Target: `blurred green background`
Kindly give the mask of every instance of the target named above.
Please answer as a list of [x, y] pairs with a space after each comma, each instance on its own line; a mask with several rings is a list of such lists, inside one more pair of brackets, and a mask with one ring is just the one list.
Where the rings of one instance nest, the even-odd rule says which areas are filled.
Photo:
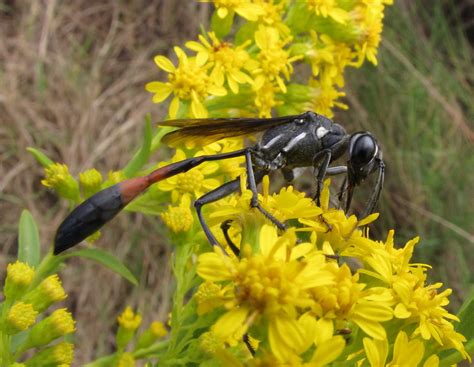
[[[54, 160], [67, 163], [73, 175], [92, 166], [105, 173], [123, 167], [140, 142], [145, 114], [151, 113], [155, 121], [167, 115], [163, 108], [152, 104], [150, 95], [144, 90], [145, 83], [157, 78], [157, 70], [152, 60], [155, 54], [171, 54], [172, 46], [196, 37], [200, 24], [207, 24], [211, 11], [210, 5], [187, 1], [161, 0], [110, 1], [90, 2], [85, 0], [24, 2], [11, 0], [0, 3], [0, 279], [7, 264], [16, 255], [17, 223], [22, 209], [28, 208], [39, 223], [44, 251], [48, 248], [57, 226], [69, 208], [41, 185], [42, 169], [25, 150], [29, 145], [40, 148]], [[453, 288], [452, 310], [456, 310], [471, 289], [474, 260], [474, 51], [474, 3], [469, 0], [421, 1], [400, 0], [387, 9], [383, 41], [379, 50], [379, 65], [350, 70], [346, 75], [347, 111], [336, 111], [336, 120], [352, 131], [362, 129], [371, 131], [379, 139], [387, 166], [386, 184], [380, 204], [381, 218], [372, 230], [374, 236], [384, 238], [388, 228], [395, 228], [399, 245], [418, 234], [422, 237], [416, 256], [418, 261], [432, 265], [431, 278]], [[140, 286], [133, 288], [115, 274], [95, 264], [75, 258], [61, 274], [69, 297], [67, 301], [79, 324], [77, 362], [87, 361], [110, 350], [116, 314], [127, 304], [137, 307], [147, 319], [166, 320], [171, 300], [169, 296], [172, 288], [169, 260], [172, 250], [164, 237], [158, 235], [159, 219], [127, 214], [118, 217], [103, 234], [98, 246], [112, 250], [140, 278]], [[363, 202], [369, 193], [359, 189], [355, 201]], [[163, 151], [152, 158], [158, 162], [166, 157]]]

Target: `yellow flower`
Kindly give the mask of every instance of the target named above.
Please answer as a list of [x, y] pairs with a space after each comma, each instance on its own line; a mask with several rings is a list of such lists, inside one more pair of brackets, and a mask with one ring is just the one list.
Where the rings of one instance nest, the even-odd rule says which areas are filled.
[[365, 1], [367, 4], [357, 7], [354, 12], [356, 21], [360, 29], [360, 40], [356, 46], [356, 50], [358, 55], [358, 67], [362, 64], [366, 57], [372, 64], [377, 65], [377, 50], [381, 40], [381, 33], [383, 28], [384, 8], [383, 2], [375, 0], [376, 1]]
[[28, 336], [27, 344], [29, 348], [47, 344], [54, 340], [71, 333], [75, 332], [75, 322], [70, 312], [64, 308], [55, 310], [51, 315], [42, 320], [34, 326]]
[[328, 86], [327, 84], [323, 84], [315, 79], [309, 80], [309, 85], [312, 87], [313, 93], [312, 99], [306, 103], [305, 107], [309, 110], [315, 111], [315, 112], [331, 118], [334, 117], [333, 108], [337, 107], [343, 110], [349, 109], [346, 104], [337, 101], [338, 98], [345, 96], [345, 93], [339, 91], [332, 86]]
[[95, 169], [90, 169], [79, 174], [79, 181], [83, 191], [84, 197], [88, 198], [100, 190], [103, 179], [101, 173]]
[[142, 319], [142, 318], [139, 314], [135, 314], [130, 306], [127, 306], [126, 308], [121, 315], [117, 319], [120, 327], [121, 327], [128, 330], [135, 330], [140, 326]]
[[[208, 162], [198, 166], [187, 172], [176, 175], [158, 183], [158, 188], [163, 191], [171, 191], [172, 202], [176, 202], [184, 195], [190, 195], [197, 198], [209, 191], [218, 187], [221, 183], [218, 179], [205, 177], [208, 175], [214, 174], [219, 168], [219, 163], [215, 162]], [[186, 159], [186, 155], [183, 150], [177, 149], [175, 154], [170, 163], [174, 163]], [[167, 163], [163, 163], [159, 166], [169, 164]]]
[[45, 173], [45, 178], [40, 182], [47, 187], [53, 189], [62, 197], [73, 200], [79, 200], [79, 187], [77, 181], [73, 178], [69, 172], [68, 167], [64, 164], [57, 163], [53, 163], [44, 169]]
[[296, 239], [295, 232], [290, 230], [279, 238], [273, 226], [265, 225], [260, 229], [259, 248], [253, 254], [249, 245], [245, 246], [240, 259], [224, 255], [219, 248], [212, 253], [206, 253], [199, 256], [197, 271], [200, 276], [208, 281], [225, 283], [226, 299], [225, 306], [229, 311], [219, 318], [212, 330], [219, 338], [231, 344], [240, 339], [250, 326], [263, 320], [267, 320], [270, 345], [278, 360], [285, 360], [295, 352], [300, 353], [308, 346], [303, 336], [303, 331], [296, 318], [298, 308], [307, 307], [313, 303], [309, 297], [308, 288], [329, 285], [334, 282], [333, 274], [326, 269], [327, 265], [325, 257], [320, 253], [312, 253], [312, 257], [307, 255], [315, 250], [313, 244], [305, 243], [295, 246]]
[[[244, 142], [243, 138], [226, 138], [210, 144], [205, 146], [195, 154], [195, 156], [206, 155], [211, 155], [221, 153], [225, 153], [235, 151], [244, 148]], [[227, 177], [225, 178], [234, 179], [245, 172], [245, 168], [243, 165], [245, 161], [245, 157], [237, 157], [234, 158], [222, 160], [218, 162], [219, 166], [219, 170], [218, 171], [223, 173]]]
[[273, 27], [268, 27], [260, 25], [254, 36], [256, 44], [260, 51], [257, 56], [259, 63], [259, 67], [252, 72], [255, 76], [255, 80], [254, 85], [256, 90], [262, 89], [266, 81], [272, 82], [275, 81], [279, 89], [284, 93], [287, 91], [285, 83], [281, 75], [288, 81], [293, 71], [292, 62], [304, 58], [300, 55], [290, 57], [288, 52], [283, 48], [292, 39], [281, 40], [280, 35], [277, 29]]
[[52, 304], [64, 300], [67, 296], [62, 285], [58, 275], [57, 274], [53, 274], [42, 281], [39, 286], [34, 289], [30, 292], [24, 297], [24, 301], [33, 304], [36, 311], [42, 312], [48, 308]]
[[254, 86], [255, 97], [254, 102], [259, 112], [259, 117], [272, 117], [272, 108], [276, 106], [280, 105], [284, 102], [276, 100], [276, 95], [279, 91], [279, 87], [277, 86], [271, 81], [260, 78], [263, 80], [263, 84], [257, 88]]
[[277, 1], [271, 0], [253, 0], [255, 4], [257, 4], [262, 8], [262, 13], [259, 17], [257, 21], [260, 24], [273, 27], [277, 29], [281, 35], [285, 37], [290, 35], [290, 30], [284, 22], [284, 17], [285, 17], [288, 4], [288, 0]]
[[158, 103], [162, 102], [173, 92], [174, 97], [169, 107], [169, 114], [171, 118], [175, 118], [181, 101], [191, 102], [191, 116], [197, 118], [206, 118], [208, 114], [203, 102], [209, 95], [222, 96], [227, 94], [226, 89], [216, 83], [206, 72], [210, 65], [205, 66], [201, 64], [202, 60], [194, 58], [189, 58], [180, 47], [174, 48], [179, 64], [176, 68], [171, 61], [164, 56], [155, 56], [155, 63], [162, 69], [168, 73], [168, 82], [151, 82], [146, 85], [146, 90], [150, 92], [154, 93], [153, 102]]
[[[264, 12], [259, 5], [251, 3], [251, 1], [247, 0], [212, 0], [216, 8], [219, 18], [225, 18], [233, 12], [250, 21], [254, 21], [257, 20], [258, 16]], [[211, 0], [200, 0], [203, 2], [210, 2]]]
[[18, 302], [13, 305], [8, 312], [6, 319], [7, 330], [9, 334], [15, 334], [19, 332], [27, 329], [35, 323], [38, 312], [34, 310], [33, 305], [28, 303]]
[[422, 341], [418, 339], [409, 340], [408, 336], [404, 331], [400, 331], [397, 336], [394, 344], [393, 351], [392, 361], [386, 364], [386, 360], [388, 355], [388, 344], [387, 340], [373, 340], [369, 338], [363, 338], [364, 349], [371, 367], [381, 367], [414, 366], [418, 366], [422, 359], [423, 359], [425, 348]]
[[219, 41], [214, 32], [209, 32], [208, 35], [212, 44], [202, 35], [199, 36], [200, 43], [192, 41], [186, 43], [186, 47], [197, 52], [196, 59], [198, 64], [203, 65], [207, 62], [212, 68], [210, 75], [211, 80], [213, 80], [217, 86], [222, 86], [226, 80], [232, 92], [236, 94], [239, 92], [239, 84], [252, 84], [253, 82], [251, 78], [244, 70], [250, 71], [255, 69], [258, 65], [255, 61], [251, 59], [245, 48], [249, 45], [250, 40], [239, 46], [234, 47], [231, 43]]
[[35, 270], [31, 266], [26, 263], [21, 262], [18, 260], [14, 263], [9, 263], [7, 266], [7, 273], [4, 288], [4, 292], [5, 298], [12, 300], [20, 298], [28, 288], [33, 280], [35, 274]]
[[305, 55], [309, 60], [311, 64], [313, 77], [319, 76], [319, 81], [320, 85], [327, 89], [328, 89], [336, 85], [343, 88], [344, 84], [344, 71], [345, 67], [355, 65], [352, 61], [354, 56], [350, 47], [343, 43], [333, 41], [328, 35], [323, 34], [319, 36], [313, 31], [310, 32], [312, 41], [311, 48], [307, 51]]
[[349, 18], [349, 14], [343, 9], [337, 6], [338, 5], [336, 0], [307, 0], [307, 6], [309, 10], [316, 13], [316, 15], [324, 17], [330, 17], [336, 21], [340, 23], [345, 23]]
[[53, 346], [43, 349], [35, 354], [34, 356], [26, 361], [26, 366], [56, 366], [67, 367], [71, 365], [73, 361], [74, 355], [74, 345], [70, 343], [65, 342], [61, 342]]
[[168, 209], [163, 213], [160, 216], [167, 227], [171, 228], [171, 231], [175, 233], [188, 231], [191, 227], [194, 221], [192, 212], [190, 207], [191, 203], [189, 196], [183, 196], [179, 206], [168, 206]]

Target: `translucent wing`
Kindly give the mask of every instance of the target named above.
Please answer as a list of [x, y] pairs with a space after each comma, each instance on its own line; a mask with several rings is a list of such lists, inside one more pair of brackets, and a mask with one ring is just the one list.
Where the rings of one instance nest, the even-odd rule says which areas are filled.
[[178, 127], [178, 129], [165, 135], [162, 140], [165, 144], [172, 146], [177, 146], [191, 140], [201, 146], [203, 146], [224, 138], [242, 136], [257, 133], [278, 125], [290, 122], [302, 116], [300, 115], [260, 119], [256, 118], [221, 118], [199, 119], [184, 119], [159, 122], [157, 125]]

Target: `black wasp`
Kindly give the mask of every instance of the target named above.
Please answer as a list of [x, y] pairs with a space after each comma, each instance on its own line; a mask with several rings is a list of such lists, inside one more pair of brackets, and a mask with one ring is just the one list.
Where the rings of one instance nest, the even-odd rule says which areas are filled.
[[[257, 185], [269, 171], [282, 170], [287, 179], [292, 180], [292, 169], [300, 167], [314, 167], [316, 174], [316, 190], [315, 199], [318, 205], [324, 178], [328, 175], [346, 174], [341, 192], [347, 192], [345, 207], [346, 213], [350, 208], [354, 187], [363, 182], [370, 173], [378, 170], [378, 175], [370, 198], [366, 206], [364, 216], [372, 212], [379, 198], [383, 185], [385, 168], [381, 150], [375, 138], [368, 132], [357, 132], [349, 135], [342, 126], [321, 115], [310, 111], [299, 115], [260, 119], [250, 118], [223, 118], [170, 120], [159, 123], [159, 125], [177, 127], [178, 129], [165, 135], [162, 141], [168, 145], [175, 146], [191, 138], [205, 145], [223, 138], [243, 136], [264, 131], [260, 141], [254, 146], [227, 153], [194, 157], [170, 164], [154, 171], [147, 176], [132, 178], [98, 192], [75, 208], [58, 228], [55, 239], [54, 253], [57, 254], [75, 245], [96, 231], [115, 216], [132, 200], [147, 189], [151, 184], [191, 169], [204, 162], [244, 156], [247, 174], [248, 186], [252, 193], [251, 206], [256, 208], [279, 228], [284, 229], [285, 225], [277, 220], [258, 203]], [[241, 189], [238, 178], [219, 187], [197, 199], [194, 204], [201, 225], [211, 245], [220, 246], [203, 217], [202, 212], [203, 205], [216, 201]], [[346, 165], [330, 166], [332, 162], [347, 153], [348, 157]]]

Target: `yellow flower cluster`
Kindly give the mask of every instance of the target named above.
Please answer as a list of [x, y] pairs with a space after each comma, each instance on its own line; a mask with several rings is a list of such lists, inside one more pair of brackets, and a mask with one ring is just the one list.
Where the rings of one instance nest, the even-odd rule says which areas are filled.
[[[211, 328], [213, 345], [239, 345], [245, 336], [256, 337], [260, 341], [255, 358], [283, 365], [321, 366], [336, 361], [349, 361], [354, 365], [368, 363], [372, 366], [385, 366], [387, 357], [392, 356], [389, 365], [437, 366], [440, 359], [436, 356], [441, 350], [452, 349], [459, 351], [464, 358], [470, 358], [464, 347], [465, 337], [455, 331], [453, 321], [460, 321], [444, 308], [448, 303], [449, 289], [439, 292], [440, 284], [426, 284], [426, 265], [410, 263], [417, 237], [399, 249], [395, 248], [392, 230], [385, 242], [375, 241], [366, 236], [361, 228], [377, 218], [376, 214], [358, 221], [355, 216], [347, 217], [343, 211], [329, 208], [329, 180], [325, 182], [320, 208], [312, 200], [290, 187], [272, 195], [268, 194], [268, 180], [265, 180], [261, 201], [267, 210], [281, 220], [298, 219], [299, 223], [282, 234], [278, 234], [274, 226], [260, 223], [244, 204], [238, 200], [229, 200], [224, 204], [217, 204], [211, 215], [221, 221], [227, 216], [237, 228], [232, 239], [240, 248], [240, 255], [236, 257], [230, 249], [224, 251], [219, 247], [198, 257], [197, 273], [204, 280], [195, 295], [200, 315], [220, 310], [221, 315]], [[345, 340], [346, 334], [361, 342], [358, 346]], [[258, 233], [257, 238], [244, 234], [250, 230]], [[339, 259], [348, 257], [355, 259], [346, 263]], [[254, 216], [253, 227], [249, 225], [249, 216]], [[248, 203], [247, 191], [242, 192]]]
[[[75, 328], [75, 323], [70, 312], [65, 309], [59, 309], [52, 312], [48, 317], [43, 317], [42, 321], [37, 320], [39, 315], [45, 311], [52, 305], [63, 300], [67, 297], [57, 273], [42, 279], [36, 279], [38, 275], [33, 267], [23, 262], [17, 261], [7, 266], [7, 275], [3, 292], [4, 300], [0, 314], [0, 337], [3, 341], [0, 346], [0, 365], [10, 365], [14, 359], [25, 359], [24, 353], [33, 348], [41, 348], [34, 355], [30, 351], [29, 358], [25, 362], [25, 366], [54, 365], [70, 366], [73, 359], [73, 344], [62, 342], [48, 347], [48, 344], [74, 332]], [[9, 345], [20, 332], [24, 332], [24, 337], [19, 341], [14, 342], [14, 347]]]
[[[279, 111], [298, 112], [311, 110], [331, 117], [333, 107], [346, 108], [344, 104], [336, 101], [345, 94], [337, 88], [344, 87], [344, 71], [346, 67], [360, 67], [365, 59], [377, 65], [377, 49], [380, 42], [385, 6], [391, 4], [392, 0], [365, 0], [343, 1], [329, 0], [285, 1], [269, 0], [216, 0], [202, 2], [213, 2], [216, 10], [212, 23], [212, 30], [198, 36], [198, 41], [189, 41], [185, 45], [194, 55], [190, 56], [180, 47], [174, 48], [177, 60], [177, 66], [166, 56], [160, 55], [155, 57], [156, 65], [167, 74], [167, 82], [155, 81], [147, 84], [146, 89], [153, 94], [153, 102], [160, 103], [173, 95], [169, 108], [169, 118], [184, 117], [205, 118], [211, 115], [258, 115], [262, 117], [269, 117], [275, 108]], [[307, 81], [301, 85], [291, 81], [295, 62], [310, 65], [311, 75]], [[302, 86], [304, 93], [295, 97], [288, 89], [294, 85]], [[234, 22], [235, 15], [243, 18], [243, 22]], [[235, 33], [230, 32], [234, 24], [237, 28]]]

